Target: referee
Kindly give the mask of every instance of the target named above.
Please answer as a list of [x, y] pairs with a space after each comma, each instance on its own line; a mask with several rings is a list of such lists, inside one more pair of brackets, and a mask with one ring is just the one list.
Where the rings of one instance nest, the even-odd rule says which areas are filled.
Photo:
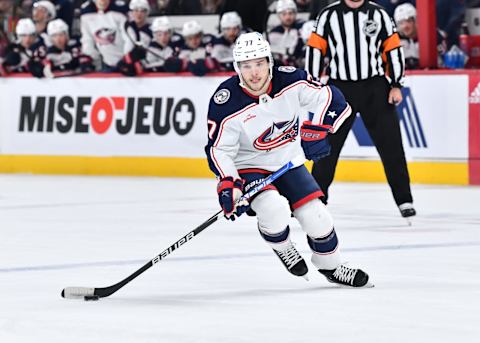
[[350, 116], [335, 135], [328, 136], [332, 148], [329, 156], [314, 164], [312, 173], [325, 194], [325, 202], [328, 198], [328, 189], [333, 180], [340, 152], [355, 119], [355, 114], [359, 112], [382, 160], [387, 179], [393, 194], [394, 199], [403, 217], [410, 217], [416, 214], [411, 193], [409, 177], [395, 105], [402, 101], [401, 89], [404, 77], [404, 54], [394, 23], [383, 8], [371, 1], [361, 0], [340, 0], [327, 7], [318, 15], [315, 28], [307, 43], [305, 68], [314, 78], [319, 79], [325, 67], [325, 57], [329, 62], [326, 72], [329, 77], [329, 82], [341, 90], [352, 107], [354, 115]]

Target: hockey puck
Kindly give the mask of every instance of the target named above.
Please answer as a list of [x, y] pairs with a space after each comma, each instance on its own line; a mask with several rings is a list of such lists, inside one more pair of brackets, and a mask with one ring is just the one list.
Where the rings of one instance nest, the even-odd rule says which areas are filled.
[[95, 301], [99, 300], [100, 297], [97, 295], [92, 295], [88, 296], [84, 296], [84, 300], [87, 301]]

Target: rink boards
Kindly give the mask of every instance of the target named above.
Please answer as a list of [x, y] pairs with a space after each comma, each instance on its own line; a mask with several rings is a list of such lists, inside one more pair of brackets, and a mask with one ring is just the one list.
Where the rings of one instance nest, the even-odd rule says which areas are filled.
[[[208, 102], [220, 82], [226, 79], [227, 75], [218, 75], [201, 78], [175, 75], [126, 78], [115, 75], [93, 75], [89, 77], [63, 78], [52, 80], [40, 80], [27, 77], [6, 78], [0, 79], [0, 172], [63, 174], [132, 175], [211, 177], [203, 150], [206, 143]], [[401, 129], [412, 181], [418, 183], [479, 184], [480, 137], [480, 75], [475, 72], [410, 74], [403, 90], [405, 100], [398, 108]], [[366, 181], [381, 182], [385, 180], [384, 172], [375, 149], [359, 116], [344, 147], [336, 178], [345, 181]]]

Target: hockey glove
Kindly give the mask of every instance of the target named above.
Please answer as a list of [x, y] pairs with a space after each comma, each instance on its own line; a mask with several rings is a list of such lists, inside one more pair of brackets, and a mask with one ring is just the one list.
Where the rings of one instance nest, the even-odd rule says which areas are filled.
[[0, 60], [0, 77], [5, 76], [9, 75], [8, 74], [8, 72], [7, 68], [4, 67], [4, 61], [3, 63], [1, 59]]
[[135, 46], [130, 52], [129, 54], [132, 61], [135, 62], [145, 59], [146, 55], [146, 49], [140, 46]]
[[20, 53], [15, 50], [8, 52], [5, 56], [4, 61], [4, 65], [7, 66], [15, 66], [21, 63], [21, 57]]
[[309, 120], [303, 123], [301, 130], [301, 144], [305, 154], [306, 158], [315, 162], [329, 155], [331, 148], [327, 136], [330, 126], [324, 125], [314, 125]]
[[118, 69], [123, 75], [131, 77], [136, 76], [136, 70], [133, 63], [128, 63], [123, 60], [123, 59], [118, 62], [117, 67]]
[[173, 57], [165, 60], [164, 67], [165, 71], [168, 72], [174, 73], [181, 72], [182, 70], [182, 60]]
[[93, 59], [89, 56], [83, 55], [79, 57], [79, 63], [80, 71], [83, 73], [87, 73], [95, 71], [95, 67], [93, 64]]
[[44, 77], [43, 68], [44, 70], [44, 64], [40, 62], [31, 60], [31, 61], [28, 62], [28, 68], [32, 75], [38, 78], [40, 78]]
[[190, 61], [189, 61], [186, 69], [196, 76], [204, 76], [209, 70], [205, 63], [205, 59], [199, 59], [194, 62]]
[[250, 206], [247, 200], [243, 200], [237, 203], [236, 202], [243, 194], [244, 180], [240, 179], [235, 179], [229, 176], [230, 177], [225, 177], [220, 180], [217, 187], [217, 191], [219, 199], [219, 202], [223, 210], [225, 217], [230, 220], [234, 221], [236, 216], [239, 216], [248, 210]]

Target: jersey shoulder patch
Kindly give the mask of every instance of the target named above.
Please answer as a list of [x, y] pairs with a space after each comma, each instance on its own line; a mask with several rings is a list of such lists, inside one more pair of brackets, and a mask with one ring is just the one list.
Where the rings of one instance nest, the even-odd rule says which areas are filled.
[[216, 104], [221, 105], [227, 102], [230, 98], [231, 93], [229, 89], [225, 88], [222, 88], [215, 93], [213, 97], [213, 100]]
[[278, 69], [278, 71], [288, 73], [292, 73], [296, 71], [296, 68], [292, 66], [279, 66]]

